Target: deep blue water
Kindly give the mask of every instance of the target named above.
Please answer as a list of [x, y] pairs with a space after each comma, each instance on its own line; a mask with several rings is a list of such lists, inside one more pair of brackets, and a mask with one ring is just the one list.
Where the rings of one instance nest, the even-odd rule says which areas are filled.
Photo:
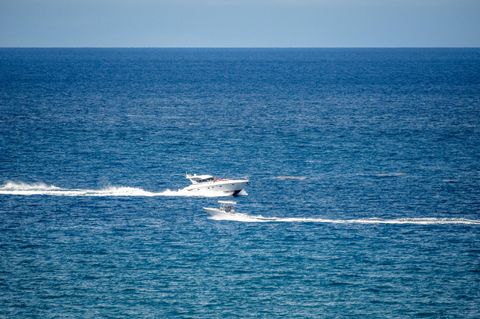
[[[343, 317], [366, 318], [407, 317], [480, 318], [480, 49], [0, 49], [0, 276], [0, 317], [85, 318], [112, 317], [187, 318], [324, 318]], [[244, 222], [209, 219], [202, 206], [216, 206], [216, 198], [168, 196], [187, 185], [184, 172], [212, 174], [229, 177], [249, 176], [248, 196], [238, 196], [239, 210], [254, 216], [312, 219], [325, 222]], [[57, 186], [69, 196], [52, 196]], [[394, 223], [371, 223], [373, 217]], [[119, 196], [94, 196], [106, 191]], [[414, 222], [428, 217], [428, 224]]]

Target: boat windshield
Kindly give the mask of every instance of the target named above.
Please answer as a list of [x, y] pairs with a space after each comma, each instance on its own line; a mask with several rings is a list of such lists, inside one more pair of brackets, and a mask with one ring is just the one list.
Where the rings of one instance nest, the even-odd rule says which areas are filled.
[[213, 176], [209, 175], [189, 175], [187, 174], [186, 176], [191, 182], [195, 184], [198, 183], [210, 182], [214, 181], [215, 178]]
[[228, 213], [231, 212], [235, 211], [234, 210], [234, 207], [231, 205], [225, 204], [223, 205], [222, 205], [221, 209]]
[[219, 201], [220, 205], [220, 209], [228, 213], [229, 212], [234, 212], [234, 205], [237, 203], [233, 201]]

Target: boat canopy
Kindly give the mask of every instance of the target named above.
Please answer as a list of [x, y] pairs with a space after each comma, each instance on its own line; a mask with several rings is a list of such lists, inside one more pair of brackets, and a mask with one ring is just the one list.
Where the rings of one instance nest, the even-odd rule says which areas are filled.
[[219, 200], [218, 202], [219, 204], [230, 205], [236, 205], [236, 202], [234, 201], [229, 201]]
[[199, 183], [212, 181], [215, 179], [214, 176], [208, 175], [195, 175], [197, 174], [192, 175], [186, 174], [186, 178], [190, 180], [193, 184]]

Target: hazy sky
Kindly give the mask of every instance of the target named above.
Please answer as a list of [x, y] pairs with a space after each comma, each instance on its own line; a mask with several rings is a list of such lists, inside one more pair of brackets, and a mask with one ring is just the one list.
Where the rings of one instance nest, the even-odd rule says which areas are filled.
[[307, 47], [480, 47], [480, 0], [77, 0], [0, 0], [0, 46], [63, 47]]

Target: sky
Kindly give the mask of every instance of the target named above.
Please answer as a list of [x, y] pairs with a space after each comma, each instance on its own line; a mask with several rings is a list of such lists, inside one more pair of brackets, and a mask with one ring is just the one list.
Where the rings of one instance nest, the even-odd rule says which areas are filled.
[[480, 47], [480, 0], [0, 0], [0, 47]]

